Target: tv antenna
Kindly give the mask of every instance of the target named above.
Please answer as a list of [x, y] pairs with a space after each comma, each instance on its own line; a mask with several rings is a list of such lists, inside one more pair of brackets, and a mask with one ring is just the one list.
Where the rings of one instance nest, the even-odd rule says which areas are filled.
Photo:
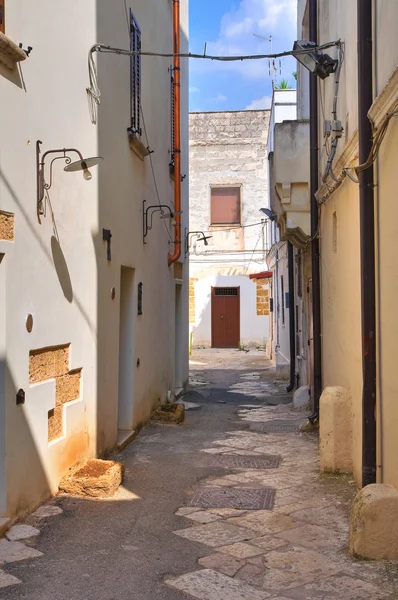
[[[272, 88], [274, 88], [275, 81], [277, 76], [282, 74], [281, 61], [280, 59], [274, 59], [268, 59], [269, 70], [269, 74], [272, 80]], [[272, 54], [273, 46], [273, 36], [265, 37], [254, 33], [253, 36], [263, 40], [269, 42], [270, 46], [270, 54]]]

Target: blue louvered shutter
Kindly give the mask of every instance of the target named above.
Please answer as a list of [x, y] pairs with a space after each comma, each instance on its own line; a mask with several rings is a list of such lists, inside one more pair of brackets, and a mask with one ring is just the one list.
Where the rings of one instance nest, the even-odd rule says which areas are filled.
[[[141, 117], [140, 113], [141, 107], [141, 55], [133, 55], [131, 58], [131, 128], [134, 133], [141, 135]], [[131, 43], [130, 51], [137, 52], [141, 51], [141, 31], [132, 11], [130, 9]]]

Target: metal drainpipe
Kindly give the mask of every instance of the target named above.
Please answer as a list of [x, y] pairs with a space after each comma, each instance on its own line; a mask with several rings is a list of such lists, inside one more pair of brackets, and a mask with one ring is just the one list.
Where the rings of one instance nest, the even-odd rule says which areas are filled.
[[[375, 301], [376, 291], [375, 255], [374, 170], [373, 165], [359, 174], [360, 229], [361, 290], [362, 318], [362, 358], [363, 380], [362, 404], [362, 486], [376, 482], [376, 338], [376, 316]], [[368, 116], [368, 112], [373, 102], [373, 58], [372, 29], [372, 0], [357, 0], [358, 52], [358, 121], [359, 143], [359, 164], [365, 163], [369, 155], [372, 147], [372, 128]]]
[[180, 17], [180, 0], [173, 0], [173, 44], [174, 62], [173, 66], [174, 74], [174, 84], [173, 88], [174, 98], [174, 146], [174, 207], [176, 223], [175, 228], [174, 252], [168, 254], [168, 265], [170, 266], [180, 258], [182, 241], [181, 232], [181, 135], [181, 61], [179, 55], [181, 51], [180, 36], [181, 36]]
[[[312, 296], [313, 346], [313, 414], [308, 418], [312, 422], [319, 421], [319, 402], [322, 391], [322, 368], [321, 325], [320, 262], [320, 251], [318, 233], [319, 218], [318, 213], [318, 203], [315, 195], [319, 185], [318, 164], [318, 88], [317, 75], [310, 73], [310, 196], [311, 230]], [[318, 27], [317, 0], [309, 0], [309, 36], [311, 41], [318, 43]]]
[[295, 362], [296, 358], [295, 343], [295, 313], [294, 290], [294, 253], [293, 244], [288, 240], [288, 270], [289, 292], [289, 321], [290, 355], [290, 382], [286, 389], [287, 392], [291, 392], [295, 387]]

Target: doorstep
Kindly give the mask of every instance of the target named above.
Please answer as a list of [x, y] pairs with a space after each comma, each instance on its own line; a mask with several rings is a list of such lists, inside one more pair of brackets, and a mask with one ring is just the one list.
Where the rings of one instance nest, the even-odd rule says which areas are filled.
[[117, 441], [117, 448], [118, 452], [120, 452], [126, 448], [136, 436], [137, 434], [136, 430], [118, 430]]

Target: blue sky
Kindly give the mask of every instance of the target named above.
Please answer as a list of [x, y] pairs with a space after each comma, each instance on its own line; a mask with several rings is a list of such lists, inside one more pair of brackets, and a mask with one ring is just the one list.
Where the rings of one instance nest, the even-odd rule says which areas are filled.
[[[254, 33], [266, 37], [273, 36], [273, 52], [290, 50], [296, 37], [296, 14], [297, 0], [190, 0], [190, 51], [203, 54], [205, 42], [207, 45], [207, 53], [217, 55], [268, 54], [270, 49], [269, 42], [253, 37]], [[232, 63], [217, 63], [209, 61], [190, 59], [190, 111], [208, 111], [239, 110], [249, 108], [268, 108], [272, 93], [272, 86], [268, 60]], [[294, 84], [293, 72], [296, 68], [294, 58], [282, 58], [282, 74], [277, 73], [277, 80], [285, 79]]]

